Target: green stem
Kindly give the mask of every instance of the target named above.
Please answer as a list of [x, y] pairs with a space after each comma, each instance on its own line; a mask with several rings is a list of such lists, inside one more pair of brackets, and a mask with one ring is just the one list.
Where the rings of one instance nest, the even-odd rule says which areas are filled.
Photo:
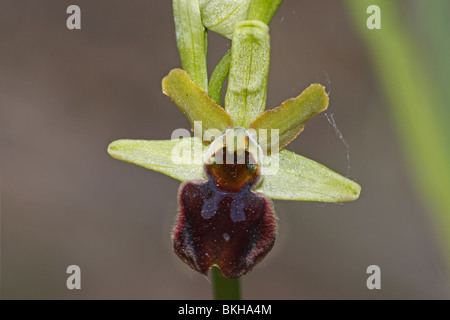
[[240, 282], [240, 278], [232, 279], [228, 279], [222, 276], [221, 271], [216, 266], [211, 269], [212, 276], [213, 294], [215, 300], [241, 300]]
[[228, 50], [220, 61], [215, 68], [211, 76], [209, 83], [209, 97], [213, 99], [218, 105], [221, 105], [222, 88], [229, 71], [231, 59], [231, 50]]

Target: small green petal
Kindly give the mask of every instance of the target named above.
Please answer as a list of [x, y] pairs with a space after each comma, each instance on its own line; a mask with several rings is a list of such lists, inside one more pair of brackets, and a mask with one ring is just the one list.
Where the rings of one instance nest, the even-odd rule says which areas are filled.
[[182, 181], [204, 179], [202, 151], [203, 146], [200, 139], [195, 138], [188, 138], [169, 140], [129, 140], [123, 139], [112, 142], [108, 147], [108, 153], [114, 158], [141, 166], [156, 171], [163, 173], [169, 176]]
[[[189, 119], [194, 130], [201, 132], [194, 132], [198, 137], [210, 129], [216, 129], [222, 132], [233, 125], [230, 117], [226, 111], [218, 105], [198, 86], [193, 82], [185, 71], [180, 69], [173, 69], [162, 81], [163, 93], [172, 98], [175, 103], [180, 109]], [[194, 125], [194, 121], [201, 121], [201, 131], [199, 126]]]
[[[324, 87], [318, 84], [313, 84], [298, 96], [282, 103], [279, 107], [265, 112], [258, 117], [249, 127], [255, 129], [257, 133], [261, 129], [267, 129], [267, 139], [259, 139], [260, 146], [269, 153], [278, 151], [289, 143], [303, 130], [306, 123], [309, 120], [315, 115], [323, 111], [328, 107], [329, 99]], [[273, 129], [279, 129], [279, 139], [272, 141], [270, 131]]]
[[268, 75], [270, 59], [270, 39], [268, 26], [262, 22], [258, 21], [246, 21], [238, 24], [234, 30], [231, 52], [231, 64], [229, 74], [228, 87], [225, 99], [225, 108], [231, 116], [235, 127], [243, 127], [247, 130], [251, 122], [260, 114], [265, 110], [266, 102], [267, 79]]
[[203, 25], [210, 30], [220, 34], [230, 39], [232, 38], [235, 25], [239, 22], [246, 20], [248, 13], [251, 0], [229, 0], [225, 1], [221, 0], [211, 0], [209, 1], [200, 1], [200, 6], [202, 21]]
[[[359, 184], [338, 174], [324, 166], [316, 162], [286, 150], [282, 150], [278, 153], [273, 154], [265, 159], [266, 167], [269, 163], [269, 168], [265, 168], [265, 173], [262, 182], [255, 190], [260, 192], [273, 199], [290, 200], [316, 201], [323, 202], [344, 202], [356, 200], [359, 196], [361, 188]], [[269, 174], [275, 172], [277, 174]]]

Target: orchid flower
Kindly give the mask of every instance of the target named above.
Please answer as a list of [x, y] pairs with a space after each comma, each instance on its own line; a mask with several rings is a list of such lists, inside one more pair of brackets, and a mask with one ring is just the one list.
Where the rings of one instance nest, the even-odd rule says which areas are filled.
[[[324, 87], [314, 83], [296, 97], [283, 102], [280, 106], [266, 111], [266, 93], [270, 56], [269, 22], [281, 1], [230, 1], [228, 10], [235, 15], [224, 18], [224, 1], [197, 1], [175, 0], [173, 4], [178, 45], [184, 70], [174, 68], [162, 81], [162, 90], [190, 120], [194, 137], [186, 130], [176, 130], [171, 140], [116, 140], [109, 145], [108, 152], [112, 157], [163, 173], [182, 182], [178, 194], [179, 209], [172, 235], [174, 252], [190, 267], [205, 275], [212, 266], [217, 266], [225, 278], [236, 278], [248, 273], [273, 247], [277, 234], [276, 216], [271, 199], [328, 202], [343, 202], [358, 199], [361, 188], [357, 183], [336, 173], [322, 165], [284, 148], [304, 129], [307, 120], [328, 108], [329, 98]], [[232, 40], [232, 47], [215, 69], [208, 84], [206, 69], [206, 34], [205, 23], [211, 28]], [[220, 100], [223, 83], [228, 74], [228, 85], [223, 108]], [[240, 6], [238, 11], [232, 5]], [[223, 24], [214, 23], [215, 19]]]

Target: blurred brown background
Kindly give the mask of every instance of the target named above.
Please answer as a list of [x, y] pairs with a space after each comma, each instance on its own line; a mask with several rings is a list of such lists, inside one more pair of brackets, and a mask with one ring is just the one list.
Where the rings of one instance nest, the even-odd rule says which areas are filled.
[[[210, 299], [212, 286], [206, 278], [192, 271], [176, 257], [171, 248], [170, 233], [177, 208], [176, 195], [179, 182], [158, 173], [112, 159], [105, 151], [109, 142], [120, 138], [169, 139], [174, 128], [189, 128], [188, 120], [161, 91], [161, 80], [171, 69], [179, 66], [170, 0], [121, 1], [1, 0], [0, 5], [1, 259], [1, 291], [3, 299], [129, 299]], [[268, 106], [273, 107], [296, 95], [313, 82], [322, 82], [331, 93], [329, 109], [349, 146], [349, 164], [346, 145], [339, 139], [324, 115], [316, 116], [288, 149], [313, 159], [344, 175], [357, 180], [363, 187], [359, 201], [342, 205], [284, 201], [274, 201], [279, 218], [279, 236], [273, 251], [242, 281], [244, 298], [251, 299], [389, 299], [446, 298], [450, 297], [449, 278], [428, 211], [414, 190], [383, 98], [365, 49], [350, 24], [342, 0], [285, 0], [271, 23], [272, 55], [268, 93]], [[209, 63], [211, 71], [229, 45], [226, 40], [209, 32]], [[82, 289], [71, 291], [66, 288], [66, 267], [72, 264], [80, 265], [82, 274]], [[66, 9], [71, 3], [81, 6], [82, 30], [66, 29]], [[382, 290], [366, 289], [366, 268], [373, 264], [381, 266]]]

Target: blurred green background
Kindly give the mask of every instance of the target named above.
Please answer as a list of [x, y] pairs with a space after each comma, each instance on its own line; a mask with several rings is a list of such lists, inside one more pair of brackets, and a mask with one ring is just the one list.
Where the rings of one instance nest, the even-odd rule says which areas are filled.
[[[121, 1], [1, 0], [0, 5], [1, 292], [3, 299], [30, 298], [83, 299], [211, 299], [211, 284], [206, 278], [192, 271], [176, 257], [171, 248], [170, 233], [177, 210], [176, 195], [179, 183], [161, 174], [114, 160], [105, 153], [109, 142], [121, 138], [168, 139], [175, 128], [189, 128], [188, 120], [161, 91], [161, 80], [171, 69], [179, 66], [170, 1]], [[450, 119], [449, 4], [447, 0], [362, 1], [311, 0], [293, 1], [285, 0], [271, 22], [272, 52], [267, 105], [271, 108], [296, 95], [313, 82], [322, 82], [330, 93], [329, 119], [334, 119], [345, 140], [340, 139], [324, 114], [309, 121], [304, 132], [287, 148], [321, 163], [361, 184], [363, 189], [359, 201], [342, 205], [281, 201], [274, 201], [279, 218], [279, 235], [274, 248], [264, 261], [242, 280], [244, 299], [448, 299], [450, 295], [449, 259], [450, 255], [450, 159], [450, 130], [446, 123]], [[228, 48], [229, 42], [209, 32], [209, 72]], [[66, 267], [73, 264], [80, 265], [82, 274], [82, 290], [71, 291], [66, 288]], [[80, 5], [82, 14], [82, 30], [71, 31], [66, 28], [66, 8], [72, 4]], [[381, 8], [382, 30], [368, 30], [366, 7], [377, 3]], [[368, 290], [366, 268], [373, 263], [381, 267], [381, 290]]]

